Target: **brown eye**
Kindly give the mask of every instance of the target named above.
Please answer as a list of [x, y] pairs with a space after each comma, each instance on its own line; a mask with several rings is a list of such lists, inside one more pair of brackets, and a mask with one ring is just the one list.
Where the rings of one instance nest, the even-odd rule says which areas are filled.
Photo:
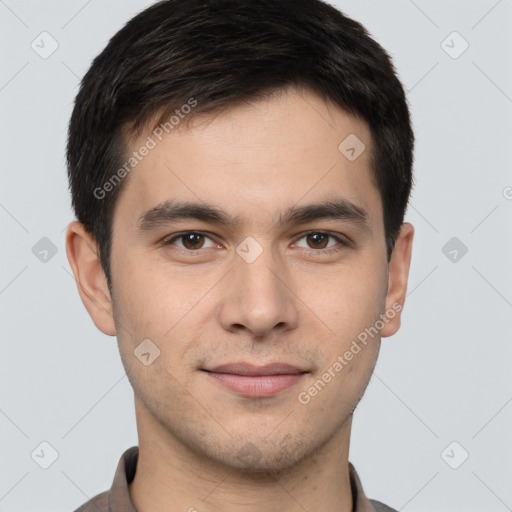
[[324, 249], [326, 246], [328, 242], [329, 235], [322, 233], [315, 233], [311, 234], [305, 235], [312, 244], [312, 248], [317, 249]]
[[[313, 249], [312, 253], [317, 252], [323, 254], [338, 251], [349, 246], [349, 243], [340, 237], [324, 232], [311, 232], [302, 236], [300, 240], [306, 239], [307, 249]], [[331, 239], [335, 242], [329, 246], [329, 239]]]
[[[178, 241], [182, 244], [177, 246], [180, 247], [191, 252], [199, 250], [205, 248], [205, 239], [209, 239], [211, 238], [199, 232], [185, 232], [177, 235], [163, 242], [164, 245], [166, 246], [177, 245], [174, 243]], [[214, 244], [212, 242], [211, 248]]]
[[187, 249], [195, 250], [201, 248], [204, 242], [204, 237], [202, 234], [194, 233], [189, 233], [181, 236], [183, 244]]

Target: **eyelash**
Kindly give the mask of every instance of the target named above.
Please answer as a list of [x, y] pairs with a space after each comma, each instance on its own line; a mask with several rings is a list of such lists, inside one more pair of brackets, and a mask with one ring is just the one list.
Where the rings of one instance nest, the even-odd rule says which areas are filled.
[[[325, 235], [334, 239], [337, 241], [339, 245], [326, 249], [311, 249], [314, 253], [321, 254], [332, 254], [333, 252], [337, 252], [352, 245], [349, 242], [331, 233], [323, 231], [310, 231], [303, 234], [297, 241], [310, 235], [315, 234]], [[172, 245], [174, 241], [184, 237], [185, 235], [194, 234], [203, 236], [212, 239], [207, 233], [199, 231], [186, 231], [173, 236], [162, 241], [162, 245], [167, 246]], [[201, 249], [191, 250], [184, 248], [179, 248], [182, 250], [189, 253], [200, 253]]]

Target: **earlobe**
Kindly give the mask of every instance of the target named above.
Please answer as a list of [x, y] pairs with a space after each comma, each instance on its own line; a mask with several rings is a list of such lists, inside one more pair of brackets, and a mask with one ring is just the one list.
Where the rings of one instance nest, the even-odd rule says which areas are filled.
[[400, 233], [396, 241], [389, 265], [389, 283], [386, 298], [385, 314], [387, 318], [381, 332], [381, 337], [387, 337], [396, 333], [400, 327], [401, 312], [405, 302], [412, 251], [412, 246], [414, 234], [414, 228], [412, 224], [408, 223], [404, 223], [401, 227]]
[[103, 269], [100, 263], [96, 242], [80, 222], [74, 221], [68, 226], [66, 234], [66, 253], [76, 281], [79, 294], [84, 305], [97, 328], [105, 334], [115, 337], [116, 331], [113, 317], [112, 300]]

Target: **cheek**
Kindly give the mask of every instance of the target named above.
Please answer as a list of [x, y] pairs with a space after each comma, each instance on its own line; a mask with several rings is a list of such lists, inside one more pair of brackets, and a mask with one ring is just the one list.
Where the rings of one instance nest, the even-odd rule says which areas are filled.
[[[209, 297], [204, 296], [209, 287], [207, 280], [193, 280], [184, 275], [176, 276], [166, 275], [166, 269], [154, 265], [148, 268], [144, 261], [137, 262], [132, 260], [131, 265], [123, 264], [124, 280], [118, 281], [114, 295], [116, 323], [120, 324], [118, 331], [119, 350], [125, 367], [138, 380], [162, 382], [170, 379], [169, 386], [173, 383], [170, 374], [179, 377], [181, 382], [186, 372], [184, 365], [189, 351], [194, 347], [196, 340], [194, 333], [203, 331], [201, 326], [205, 321], [211, 306]], [[152, 358], [154, 352], [158, 356], [150, 366], [145, 367], [135, 355], [149, 352]]]
[[376, 362], [380, 346], [380, 334], [374, 327], [384, 309], [387, 282], [385, 274], [377, 265], [370, 272], [371, 266], [354, 266], [349, 271], [339, 272], [330, 279], [322, 311], [319, 315], [332, 331], [322, 345], [323, 363], [315, 377], [313, 386], [306, 390], [311, 401], [316, 403], [316, 407], [332, 408], [338, 410], [355, 406], [365, 390]]
[[[373, 325], [383, 311], [385, 304], [387, 281], [385, 273], [380, 268], [367, 265], [347, 267], [332, 273], [322, 286], [324, 291], [322, 301], [317, 303], [319, 315], [334, 333], [336, 333], [332, 335], [346, 341], [355, 337], [363, 330]], [[304, 299], [306, 304], [309, 299]]]
[[179, 294], [182, 290], [171, 274], [167, 275], [165, 270], [153, 260], [150, 254], [144, 254], [133, 251], [118, 249], [116, 256], [116, 267], [112, 269], [114, 288], [115, 309], [120, 322], [126, 327], [134, 341], [147, 338], [161, 338], [179, 319], [183, 301]]
[[379, 348], [378, 343], [370, 342], [365, 345], [361, 343], [338, 346], [338, 350], [334, 350], [328, 363], [309, 379], [308, 383], [300, 390], [297, 399], [301, 407], [305, 407], [308, 414], [312, 416], [325, 416], [325, 411], [331, 411], [326, 421], [334, 424], [344, 418], [354, 410], [362, 397], [367, 386], [377, 359]]

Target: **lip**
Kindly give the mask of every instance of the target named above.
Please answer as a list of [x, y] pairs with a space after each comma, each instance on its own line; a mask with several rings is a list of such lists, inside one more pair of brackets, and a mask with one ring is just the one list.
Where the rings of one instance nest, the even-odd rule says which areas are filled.
[[286, 363], [276, 362], [264, 365], [258, 366], [242, 361], [241, 362], [237, 362], [220, 365], [211, 369], [205, 370], [216, 373], [223, 373], [239, 375], [252, 376], [286, 375], [290, 375], [302, 373], [306, 373], [306, 370], [301, 369], [292, 365]]
[[210, 379], [242, 396], [256, 398], [270, 397], [275, 395], [296, 384], [303, 379], [305, 374], [309, 372], [286, 363], [273, 363], [261, 366], [255, 366], [249, 363], [241, 362], [237, 362], [218, 366], [210, 370], [202, 369]]

